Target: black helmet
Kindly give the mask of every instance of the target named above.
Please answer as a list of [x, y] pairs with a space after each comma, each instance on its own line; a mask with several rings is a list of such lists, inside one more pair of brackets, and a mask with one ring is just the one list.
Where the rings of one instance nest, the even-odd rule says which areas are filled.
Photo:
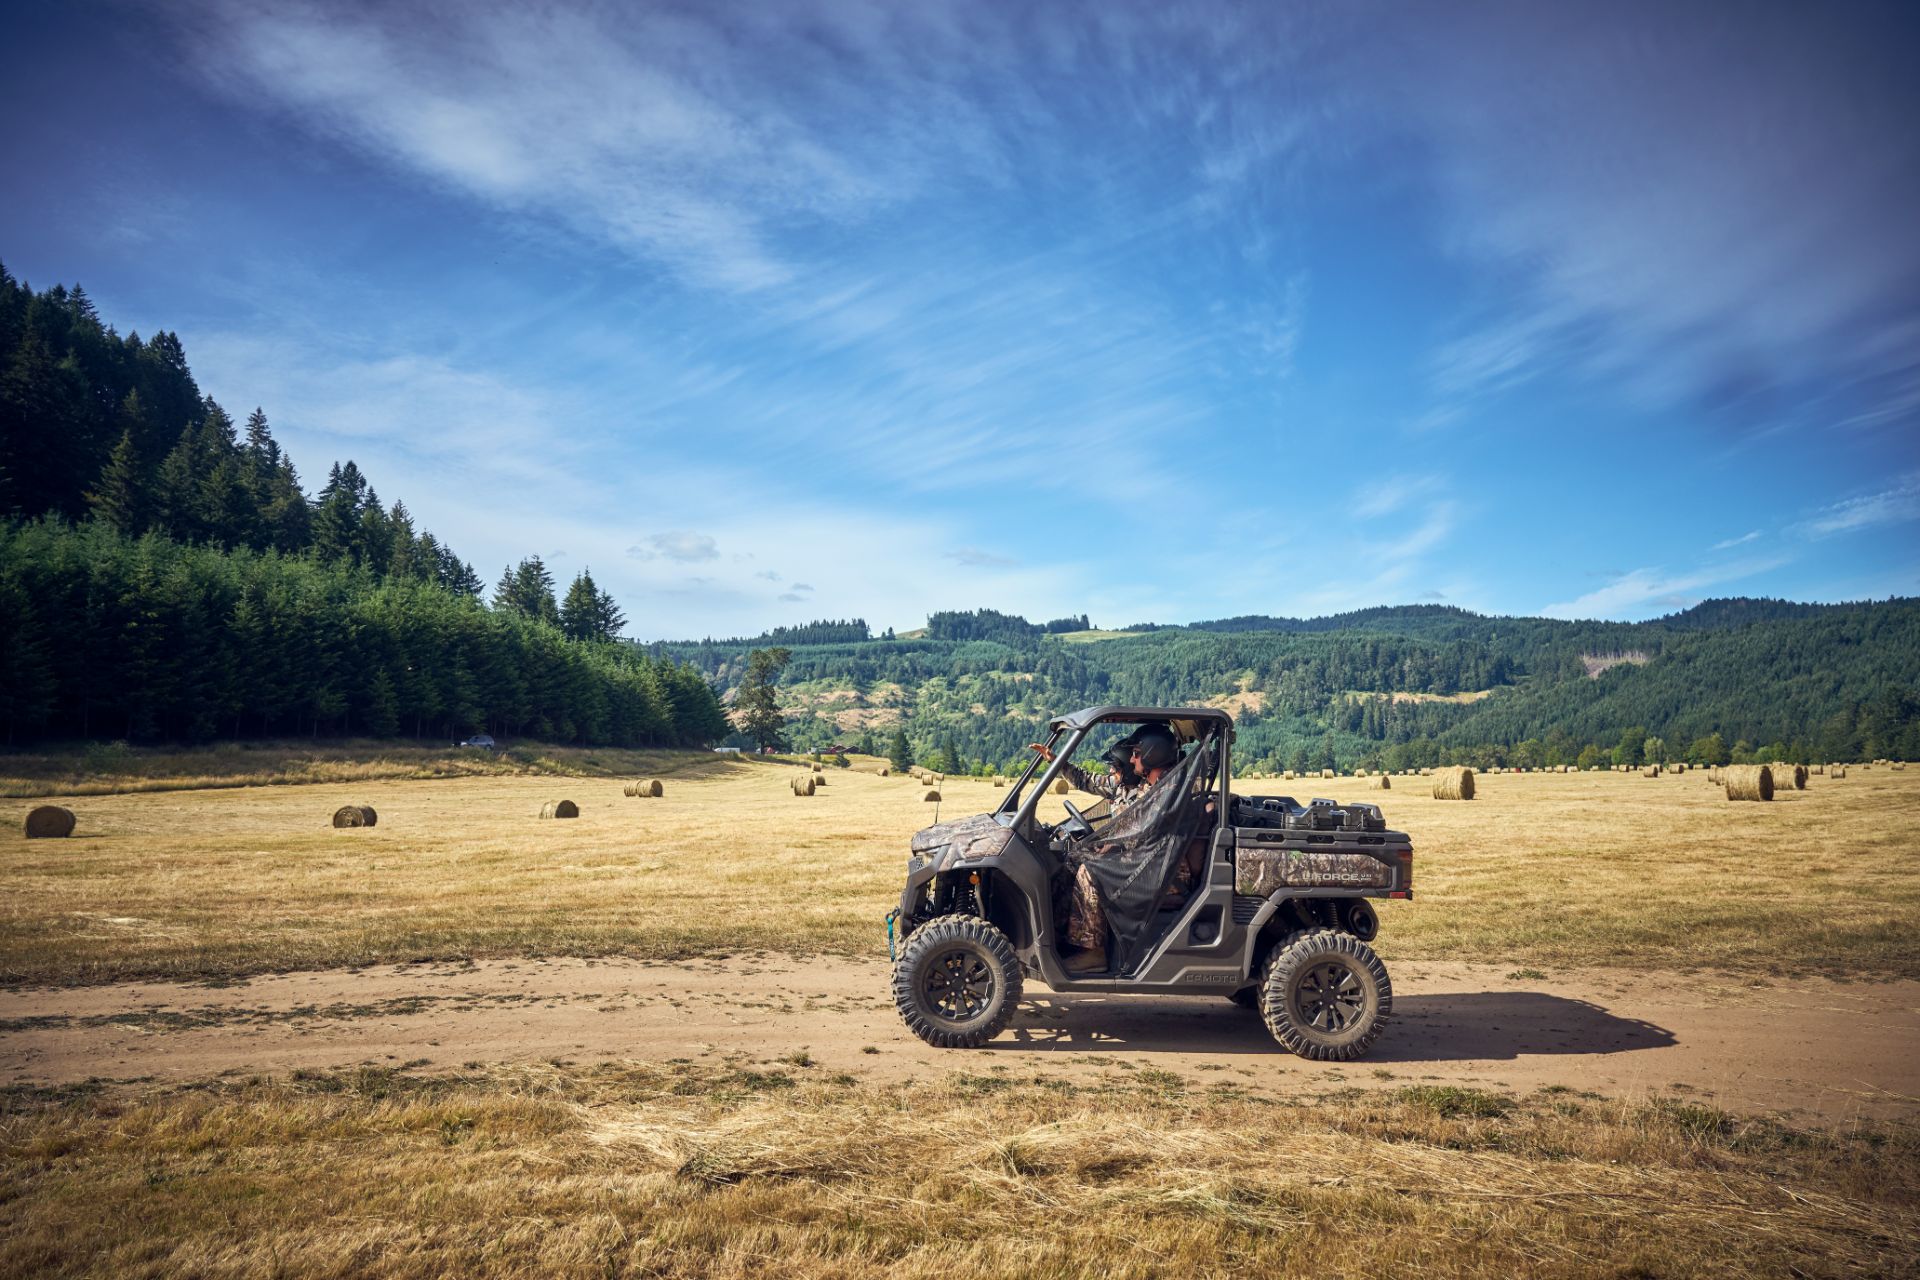
[[1141, 726], [1131, 737], [1132, 747], [1139, 757], [1143, 769], [1168, 768], [1180, 758], [1176, 741], [1171, 731], [1164, 726], [1155, 723]]

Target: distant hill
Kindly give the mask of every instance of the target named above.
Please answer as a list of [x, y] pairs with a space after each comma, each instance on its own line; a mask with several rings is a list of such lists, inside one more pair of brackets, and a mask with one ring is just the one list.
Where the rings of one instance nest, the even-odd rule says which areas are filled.
[[[1232, 709], [1239, 725], [1238, 757], [1273, 767], [1425, 764], [1457, 758], [1484, 763], [1575, 763], [1581, 755], [1638, 758], [1650, 737], [1667, 754], [1777, 755], [1812, 760], [1920, 756], [1920, 599], [1821, 606], [1760, 599], [1723, 599], [1642, 624], [1483, 616], [1448, 605], [1385, 607], [1308, 620], [1256, 615], [1087, 636], [1074, 618], [1043, 625], [989, 610], [934, 615], [924, 633], [795, 647], [781, 688], [798, 745], [882, 739], [901, 723], [922, 757], [950, 743], [968, 761], [1008, 762], [1054, 713], [1103, 702], [1152, 704], [1207, 703]], [[736, 683], [750, 644], [706, 642], [655, 646], [662, 655], [691, 662], [726, 693]]]

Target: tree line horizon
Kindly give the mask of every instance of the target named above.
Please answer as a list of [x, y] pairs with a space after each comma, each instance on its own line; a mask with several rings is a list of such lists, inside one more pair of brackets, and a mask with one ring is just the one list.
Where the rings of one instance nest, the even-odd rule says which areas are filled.
[[[1640, 624], [1483, 617], [1449, 605], [1386, 607], [1309, 620], [1252, 615], [1175, 626], [1142, 622], [1088, 644], [1062, 639], [1094, 630], [1085, 613], [1037, 623], [991, 609], [934, 611], [917, 633], [877, 635], [858, 617], [777, 628], [743, 641], [623, 642], [624, 613], [583, 568], [563, 595], [538, 555], [504, 568], [488, 601], [475, 570], [396, 501], [387, 507], [354, 461], [336, 462], [311, 498], [260, 408], [241, 427], [195, 384], [177, 334], [117, 335], [77, 286], [36, 292], [0, 268], [0, 734], [7, 743], [107, 736], [146, 741], [287, 735], [462, 736], [475, 730], [597, 745], [698, 745], [749, 740], [721, 704], [740, 697], [752, 650], [788, 650], [791, 660], [763, 673], [755, 729], [809, 747], [849, 736], [823, 709], [834, 698], [889, 739], [897, 726], [907, 755], [941, 760], [949, 772], [1005, 768], [1051, 715], [1093, 703], [1231, 702], [1241, 726], [1237, 758], [1275, 767], [1421, 767], [1437, 763], [1580, 763], [1593, 753], [1633, 764], [1652, 750], [1814, 760], [1920, 754], [1920, 629], [1912, 600], [1830, 605], [1734, 598]], [[1588, 681], [1584, 657], [1643, 654]], [[1445, 700], [1480, 690], [1494, 695], [1471, 705]]]

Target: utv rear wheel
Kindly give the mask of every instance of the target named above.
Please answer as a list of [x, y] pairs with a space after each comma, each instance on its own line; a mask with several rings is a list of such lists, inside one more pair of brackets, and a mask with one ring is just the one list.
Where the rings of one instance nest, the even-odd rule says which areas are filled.
[[893, 971], [892, 987], [896, 1005], [907, 1026], [923, 1040], [937, 1047], [978, 1047], [1002, 1030], [1021, 996], [1022, 974], [1010, 942], [998, 928], [976, 917], [955, 915], [938, 918], [916, 929], [907, 942]]
[[1317, 930], [1296, 935], [1274, 950], [1268, 959], [1260, 996], [1261, 1011], [1268, 1028], [1281, 1045], [1299, 1055], [1315, 1060], [1344, 1061], [1362, 1056], [1371, 1045], [1391, 1011], [1391, 985], [1384, 966], [1372, 949], [1353, 935], [1329, 930]]

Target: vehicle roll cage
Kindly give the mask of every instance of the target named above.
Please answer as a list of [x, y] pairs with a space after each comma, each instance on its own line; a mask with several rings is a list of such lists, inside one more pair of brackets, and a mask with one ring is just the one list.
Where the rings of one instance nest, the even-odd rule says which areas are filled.
[[[1229, 751], [1233, 736], [1231, 716], [1211, 709], [1101, 705], [1059, 716], [1049, 721], [1051, 761], [1037, 753], [1013, 784], [993, 815], [997, 822], [1023, 830], [1030, 829], [1040, 800], [1068, 764], [1076, 750], [1098, 726], [1115, 723], [1166, 724], [1181, 744], [1203, 741], [1210, 736], [1218, 741], [1217, 775], [1222, 781], [1231, 777]], [[1227, 827], [1228, 805], [1220, 804], [1216, 813], [1216, 830]], [[1040, 780], [1030, 793], [1025, 789], [1038, 772]]]

